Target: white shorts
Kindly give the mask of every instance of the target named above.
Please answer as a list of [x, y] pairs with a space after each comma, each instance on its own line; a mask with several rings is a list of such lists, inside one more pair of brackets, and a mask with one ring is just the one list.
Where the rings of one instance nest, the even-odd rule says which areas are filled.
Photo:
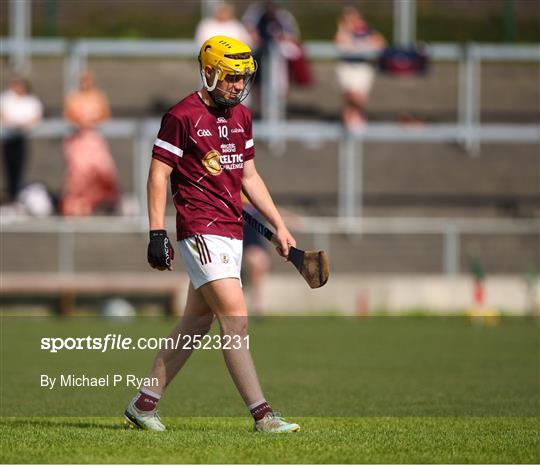
[[372, 87], [375, 75], [375, 72], [373, 66], [367, 63], [340, 63], [336, 69], [338, 80], [343, 90], [360, 93], [364, 95], [368, 95]]
[[195, 289], [209, 282], [220, 279], [227, 278], [236, 278], [240, 280], [240, 285], [242, 286], [240, 275], [241, 269], [243, 241], [216, 235], [197, 235], [185, 239], [178, 242], [178, 247], [184, 263], [185, 268]]

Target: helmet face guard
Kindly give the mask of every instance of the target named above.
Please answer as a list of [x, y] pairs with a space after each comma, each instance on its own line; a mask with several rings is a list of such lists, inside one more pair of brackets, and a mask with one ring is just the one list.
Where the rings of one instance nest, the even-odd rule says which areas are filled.
[[[225, 71], [221, 68], [215, 69], [214, 78], [212, 82], [208, 83], [204, 69], [200, 69], [201, 78], [203, 85], [217, 105], [227, 107], [231, 107], [240, 103], [247, 97], [252, 88], [256, 72], [257, 64], [253, 59], [254, 65], [254, 71], [246, 73], [234, 70]], [[235, 83], [241, 79], [245, 82], [243, 88], [239, 93], [236, 93]], [[222, 81], [226, 84], [218, 86], [219, 81]], [[221, 80], [220, 76], [225, 76]], [[227, 98], [227, 94], [232, 97]]]
[[[217, 36], [209, 39], [202, 45], [199, 57], [201, 79], [204, 87], [208, 92], [216, 105], [224, 107], [231, 107], [243, 101], [249, 93], [253, 84], [257, 68], [257, 64], [251, 55], [251, 50], [247, 45], [240, 41], [223, 36]], [[213, 71], [212, 83], [208, 82], [206, 71], [209, 66]], [[238, 93], [236, 84], [239, 80], [243, 80], [243, 87]]]

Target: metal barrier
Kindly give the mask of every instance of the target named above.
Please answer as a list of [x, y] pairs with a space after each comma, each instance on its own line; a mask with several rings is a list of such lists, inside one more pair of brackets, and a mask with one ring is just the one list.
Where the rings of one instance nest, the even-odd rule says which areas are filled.
[[[313, 235], [316, 247], [328, 249], [330, 234], [439, 234], [444, 236], [443, 259], [443, 271], [449, 275], [459, 272], [460, 234], [540, 234], [540, 220], [420, 219], [416, 218], [386, 219], [362, 218], [362, 166], [364, 141], [404, 142], [461, 142], [471, 154], [477, 153], [481, 142], [540, 143], [540, 127], [535, 125], [481, 125], [481, 64], [488, 61], [540, 61], [540, 44], [518, 45], [468, 44], [463, 47], [456, 44], [434, 43], [425, 47], [434, 61], [455, 61], [459, 63], [458, 84], [458, 124], [425, 125], [419, 128], [411, 128], [393, 124], [372, 124], [362, 133], [347, 133], [339, 123], [283, 122], [284, 102], [276, 90], [275, 70], [271, 67], [265, 72], [263, 90], [265, 105], [264, 122], [254, 124], [254, 135], [258, 140], [277, 141], [294, 140], [299, 141], [330, 140], [339, 143], [339, 218], [301, 218], [294, 222], [294, 231]], [[24, 53], [33, 56], [58, 56], [64, 58], [64, 88], [66, 92], [74, 88], [78, 77], [90, 57], [167, 57], [193, 59], [198, 51], [195, 42], [188, 40], [93, 40], [35, 39], [24, 41], [2, 37], [0, 41], [0, 55], [16, 57]], [[65, 273], [74, 269], [74, 233], [104, 233], [147, 232], [147, 223], [145, 218], [99, 218], [71, 219], [51, 217], [47, 219], [22, 219], [11, 224], [0, 218], [0, 226], [3, 233], [58, 233], [58, 269]], [[100, 128], [106, 137], [133, 138], [135, 158], [134, 185], [140, 205], [147, 203], [145, 186], [152, 144], [159, 127], [159, 120], [113, 120]], [[34, 138], [58, 138], [68, 134], [69, 126], [62, 120], [51, 119], [38, 126], [32, 133]], [[339, 53], [331, 42], [306, 42], [306, 52], [311, 59], [336, 60]], [[175, 219], [169, 218], [168, 223], [172, 228]]]
[[[540, 143], [540, 126], [500, 124], [476, 126], [471, 128], [458, 125], [438, 124], [427, 124], [420, 127], [409, 127], [396, 124], [369, 124], [365, 131], [357, 133], [347, 133], [339, 123], [325, 123], [293, 121], [267, 124], [260, 122], [254, 122], [254, 135], [256, 140], [272, 141], [276, 140], [305, 141], [335, 141], [338, 148], [339, 179], [338, 208], [339, 216], [350, 217], [362, 216], [362, 190], [363, 142], [457, 142], [463, 139], [464, 135], [470, 133], [475, 140], [496, 143]], [[134, 138], [134, 160], [133, 181], [137, 198], [141, 206], [146, 205], [146, 182], [153, 142], [160, 126], [160, 119], [115, 119], [101, 126], [102, 133], [107, 137]], [[33, 130], [32, 136], [36, 138], [61, 138], [69, 132], [69, 126], [63, 119], [48, 119]]]
[[[300, 141], [335, 141], [339, 147], [339, 218], [299, 218], [291, 224], [293, 231], [313, 235], [316, 247], [327, 250], [329, 246], [328, 235], [341, 233], [352, 234], [440, 234], [444, 237], [443, 258], [443, 273], [454, 274], [459, 272], [460, 234], [540, 234], [540, 219], [517, 220], [397, 218], [385, 219], [361, 218], [363, 141], [406, 142], [438, 142], [459, 141], [466, 129], [459, 125], [427, 125], [420, 127], [405, 127], [393, 124], [370, 124], [365, 132], [353, 134], [345, 132], [340, 124], [331, 124], [307, 122], [291, 122], [270, 124], [254, 123], [254, 133], [256, 140], [271, 140], [275, 138]], [[93, 217], [81, 219], [57, 218], [53, 217], [46, 219], [22, 219], [13, 223], [0, 218], [0, 226], [3, 233], [32, 233], [49, 232], [58, 234], [58, 271], [69, 272], [74, 269], [74, 234], [79, 232], [90, 233], [106, 233], [147, 232], [147, 222], [146, 218], [105, 218]], [[141, 206], [146, 204], [146, 181], [153, 142], [159, 128], [160, 120], [156, 119], [139, 120], [117, 119], [102, 125], [101, 130], [106, 137], [134, 138], [134, 185], [138, 200]], [[472, 128], [474, 138], [483, 141], [521, 143], [540, 143], [540, 128], [535, 125], [484, 125]], [[32, 131], [33, 138], [59, 138], [68, 134], [70, 126], [62, 119], [48, 119]], [[168, 218], [168, 226], [174, 229], [174, 219]]]
[[[324, 249], [331, 254], [329, 236], [333, 234], [348, 234], [352, 235], [373, 234], [437, 234], [443, 236], [442, 262], [443, 266], [441, 272], [448, 275], [454, 275], [460, 272], [459, 262], [460, 258], [460, 236], [464, 234], [485, 234], [506, 235], [510, 234], [529, 235], [540, 235], [540, 219], [469, 219], [447, 218], [379, 218], [309, 217], [296, 217], [288, 223], [293, 232], [313, 235], [313, 243], [316, 249]], [[70, 273], [75, 271], [74, 261], [75, 233], [95, 234], [118, 234], [135, 233], [146, 234], [148, 230], [147, 218], [97, 217], [75, 218], [52, 217], [41, 219], [23, 217], [16, 220], [7, 221], [0, 219], [1, 233], [32, 234], [54, 233], [58, 235], [57, 272]], [[175, 228], [175, 217], [167, 217], [166, 227], [172, 232]]]
[[302, 217], [295, 224], [295, 232], [313, 234], [316, 249], [329, 250], [329, 235], [334, 234], [440, 234], [444, 237], [442, 254], [443, 274], [454, 275], [460, 272], [459, 264], [461, 247], [460, 236], [464, 234], [490, 234], [503, 235], [507, 234], [540, 235], [540, 219], [480, 219], [458, 218], [373, 218], [341, 217], [336, 218], [320, 217]]
[[[527, 61], [540, 62], [540, 44], [507, 45], [470, 43], [464, 46], [448, 43], [434, 43], [426, 45], [427, 53], [436, 61], [459, 61], [458, 86], [458, 124], [465, 129], [460, 140], [472, 155], [478, 153], [480, 140], [474, 137], [478, 132], [474, 130], [480, 124], [481, 106], [481, 63], [488, 61]], [[76, 86], [78, 76], [84, 68], [89, 57], [95, 56], [110, 57], [147, 57], [158, 58], [162, 57], [195, 58], [198, 52], [196, 45], [192, 40], [120, 40], [90, 39], [70, 41], [59, 39], [41, 39], [37, 38], [24, 43], [24, 50], [29, 54], [35, 56], [64, 56], [64, 90], [67, 92]], [[277, 92], [275, 65], [268, 68], [263, 75], [264, 118], [266, 123], [275, 124], [283, 119], [284, 97]], [[337, 60], [339, 53], [332, 42], [308, 41], [305, 45], [308, 56], [312, 59]], [[0, 55], [15, 56], [21, 50], [21, 43], [3, 36], [0, 40]], [[269, 63], [277, 63], [275, 50]]]

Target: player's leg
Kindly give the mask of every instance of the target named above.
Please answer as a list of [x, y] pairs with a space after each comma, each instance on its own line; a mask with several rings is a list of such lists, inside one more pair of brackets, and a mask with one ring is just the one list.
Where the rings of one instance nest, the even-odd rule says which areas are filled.
[[[235, 339], [240, 338], [243, 343], [247, 333], [247, 310], [239, 280], [235, 278], [225, 278], [220, 280], [216, 280], [203, 285], [200, 289], [206, 301], [217, 317], [220, 324], [222, 337], [226, 335]], [[223, 352], [226, 363], [233, 380], [246, 404], [250, 405], [264, 398], [247, 344], [242, 344], [238, 350], [223, 348]]]
[[[125, 417], [133, 427], [162, 431], [166, 430], [159, 418], [156, 410], [157, 404], [165, 389], [184, 365], [192, 352], [191, 345], [180, 345], [180, 348], [162, 348], [155, 357], [152, 367], [147, 377], [148, 380], [157, 380], [156, 386], [144, 386], [133, 399], [126, 410]], [[170, 340], [176, 342], [179, 335], [205, 335], [210, 330], [214, 317], [212, 311], [203, 298], [200, 290], [195, 290], [190, 282], [186, 307], [182, 319], [169, 336]], [[179, 341], [182, 342], [182, 336]]]
[[350, 94], [350, 99], [352, 104], [356, 109], [357, 114], [364, 126], [367, 122], [365, 113], [365, 109], [374, 80], [375, 74], [373, 67], [367, 63], [360, 63], [356, 65], [355, 78], [355, 87]]
[[[190, 282], [186, 307], [182, 318], [177, 326], [168, 337], [176, 342], [178, 336], [206, 335], [210, 331], [214, 316], [211, 309], [203, 298], [200, 290], [195, 290]], [[181, 343], [179, 348], [164, 348], [159, 351], [156, 357], [152, 368], [148, 377], [151, 379], [154, 377], [158, 379], [159, 385], [156, 389], [156, 393], [161, 395], [165, 389], [183, 366], [193, 351], [192, 345], [183, 345]], [[180, 336], [180, 343], [185, 342]]]
[[[241, 396], [254, 417], [255, 423], [255, 430], [270, 432], [293, 432], [299, 430], [299, 425], [288, 423], [274, 413], [264, 397], [246, 339], [248, 323], [247, 310], [239, 280], [235, 278], [224, 278], [207, 283], [200, 288], [204, 298], [219, 320], [223, 342], [231, 341], [231, 345], [227, 347], [223, 346], [223, 354], [230, 374]], [[241, 344], [234, 345], [235, 341]]]
[[267, 275], [270, 265], [270, 261], [266, 250], [256, 245], [249, 245], [244, 252], [245, 263], [248, 269], [249, 283], [251, 294], [251, 300], [250, 305], [251, 311], [251, 315], [261, 316], [264, 311], [264, 281]]
[[344, 114], [344, 121], [347, 127], [352, 130], [362, 129], [366, 123], [365, 117], [363, 111], [366, 99], [364, 95], [360, 93], [352, 91], [345, 92]]

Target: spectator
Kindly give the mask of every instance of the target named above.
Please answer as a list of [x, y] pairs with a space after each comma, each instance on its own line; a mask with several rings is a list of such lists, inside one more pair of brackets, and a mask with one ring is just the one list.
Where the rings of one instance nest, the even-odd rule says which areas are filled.
[[[270, 1], [257, 2], [250, 5], [244, 14], [242, 19], [251, 36], [251, 41], [254, 46], [254, 57], [258, 63], [260, 68], [268, 67], [267, 61], [273, 46], [278, 52], [279, 61], [273, 65], [277, 67], [272, 71], [277, 77], [277, 89], [280, 97], [284, 98], [289, 90], [288, 61], [298, 59], [303, 53], [299, 43], [300, 34], [298, 24], [293, 15], [274, 1]], [[258, 75], [255, 82], [257, 87], [260, 83], [260, 75]]]
[[67, 168], [62, 204], [62, 212], [66, 215], [89, 215], [98, 207], [103, 206], [110, 209], [116, 209], [119, 199], [119, 187], [117, 171], [106, 141], [95, 128], [111, 117], [107, 96], [95, 86], [93, 75], [87, 71], [81, 75], [78, 90], [67, 96], [64, 106], [64, 116], [75, 128], [75, 132], [64, 140], [64, 151]]
[[32, 94], [28, 82], [18, 76], [11, 80], [7, 90], [0, 95], [0, 123], [2, 127], [2, 133], [3, 159], [9, 203], [15, 202], [22, 187], [27, 156], [28, 134], [31, 128], [41, 121], [43, 113], [43, 106], [39, 99]]
[[[270, 259], [268, 250], [266, 246], [265, 239], [258, 233], [246, 222], [244, 222], [243, 233], [243, 259], [245, 267], [247, 282], [249, 288], [250, 294], [252, 315], [261, 317], [265, 311], [264, 285], [270, 266]], [[243, 209], [262, 221], [260, 215], [256, 209], [242, 196], [245, 201]]]
[[284, 40], [298, 40], [300, 36], [298, 24], [292, 13], [281, 7], [274, 1], [268, 0], [261, 2], [256, 2], [250, 5], [245, 12], [242, 19], [252, 37], [252, 41], [257, 48], [264, 48], [268, 46], [272, 43], [278, 43]]
[[214, 6], [212, 18], [203, 18], [198, 24], [195, 35], [195, 41], [198, 48], [208, 39], [214, 36], [221, 35], [231, 37], [249, 44], [251, 42], [249, 33], [245, 27], [236, 17], [234, 7], [230, 4], [226, 2], [219, 2]]
[[344, 8], [338, 23], [335, 39], [335, 43], [341, 55], [341, 61], [337, 68], [337, 75], [338, 81], [343, 91], [344, 98], [343, 121], [347, 128], [351, 130], [363, 129], [367, 123], [364, 110], [374, 80], [375, 72], [374, 68], [370, 63], [370, 55], [374, 52], [379, 52], [385, 47], [386, 41], [380, 33], [372, 29], [355, 7], [350, 6]]

